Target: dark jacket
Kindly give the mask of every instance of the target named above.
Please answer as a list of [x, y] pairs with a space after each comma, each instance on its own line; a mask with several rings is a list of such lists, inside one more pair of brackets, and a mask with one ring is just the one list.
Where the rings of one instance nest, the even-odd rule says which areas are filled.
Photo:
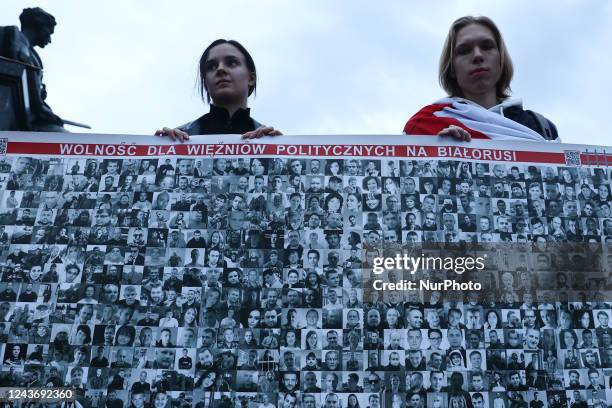
[[217, 107], [211, 104], [210, 107], [210, 112], [193, 121], [179, 127], [179, 129], [191, 135], [222, 134], [242, 134], [256, 129], [262, 125], [250, 117], [250, 109], [238, 109], [231, 118], [229, 112], [224, 108]]
[[[525, 110], [518, 106], [512, 106], [504, 109], [504, 116], [533, 130], [541, 135], [548, 140], [556, 140], [558, 137], [556, 126], [552, 122], [541, 115], [529, 110]], [[548, 129], [550, 133], [546, 133], [538, 121], [541, 120], [546, 121], [548, 125]]]

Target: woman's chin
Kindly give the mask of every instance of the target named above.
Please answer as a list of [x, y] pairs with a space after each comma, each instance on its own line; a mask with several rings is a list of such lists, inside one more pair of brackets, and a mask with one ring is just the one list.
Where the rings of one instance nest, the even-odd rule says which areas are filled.
[[214, 105], [218, 107], [236, 105], [247, 99], [233, 89], [228, 87], [218, 90], [214, 95], [210, 95]]

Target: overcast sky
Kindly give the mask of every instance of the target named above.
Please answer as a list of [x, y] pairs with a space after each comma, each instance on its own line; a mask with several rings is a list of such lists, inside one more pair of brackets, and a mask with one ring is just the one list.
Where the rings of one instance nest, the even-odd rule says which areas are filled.
[[525, 107], [542, 113], [555, 123], [564, 142], [611, 145], [607, 120], [610, 111], [607, 98], [612, 92], [612, 2], [602, 0], [584, 1], [438, 1], [434, 2], [350, 0], [232, 1], [95, 1], [60, 0], [56, 1], [5, 1], [0, 3], [0, 25], [19, 25], [18, 15], [24, 7], [40, 6], [55, 16], [58, 24], [50, 45], [40, 52], [44, 63], [49, 105], [62, 117], [92, 125], [94, 133], [150, 134], [160, 126], [178, 126], [209, 111], [196, 93], [196, 64], [204, 48], [216, 38], [237, 39], [252, 53], [258, 70], [258, 96], [249, 100], [254, 119], [272, 125], [288, 134], [400, 134], [407, 119], [421, 107], [444, 96], [437, 80], [437, 62], [450, 22], [467, 13], [492, 17], [502, 31], [514, 63], [513, 95], [522, 98]]

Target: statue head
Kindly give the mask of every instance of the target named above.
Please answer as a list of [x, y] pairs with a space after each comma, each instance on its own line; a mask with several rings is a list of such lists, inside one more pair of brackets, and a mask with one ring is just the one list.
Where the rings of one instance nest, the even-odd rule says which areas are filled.
[[20, 16], [21, 29], [27, 36], [33, 46], [38, 46], [42, 48], [51, 42], [51, 35], [53, 34], [56, 21], [54, 17], [39, 7], [33, 8], [25, 8]]

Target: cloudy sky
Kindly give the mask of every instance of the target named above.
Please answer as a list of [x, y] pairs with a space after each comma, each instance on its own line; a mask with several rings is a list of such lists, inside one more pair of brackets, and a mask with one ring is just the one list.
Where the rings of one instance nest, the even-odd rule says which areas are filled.
[[407, 119], [421, 107], [443, 96], [437, 81], [437, 63], [445, 35], [452, 20], [467, 14], [487, 15], [495, 20], [503, 33], [515, 65], [514, 95], [523, 99], [525, 107], [541, 112], [555, 123], [564, 142], [611, 145], [608, 127], [601, 119], [609, 116], [607, 98], [612, 90], [612, 2], [567, 0], [547, 1], [441, 1], [431, 2], [339, 0], [180, 1], [136, 0], [107, 0], [103, 2], [58, 1], [13, 1], [0, 3], [0, 25], [17, 25], [21, 9], [37, 5], [54, 15], [58, 22], [52, 43], [42, 51], [50, 106], [62, 117], [92, 125], [94, 133], [152, 134], [160, 126], [176, 126], [196, 118], [208, 110], [198, 97], [195, 83], [198, 58], [206, 45], [218, 38], [235, 39], [243, 43], [255, 59], [258, 71], [258, 95], [249, 101], [253, 117], [288, 134], [400, 134]]

